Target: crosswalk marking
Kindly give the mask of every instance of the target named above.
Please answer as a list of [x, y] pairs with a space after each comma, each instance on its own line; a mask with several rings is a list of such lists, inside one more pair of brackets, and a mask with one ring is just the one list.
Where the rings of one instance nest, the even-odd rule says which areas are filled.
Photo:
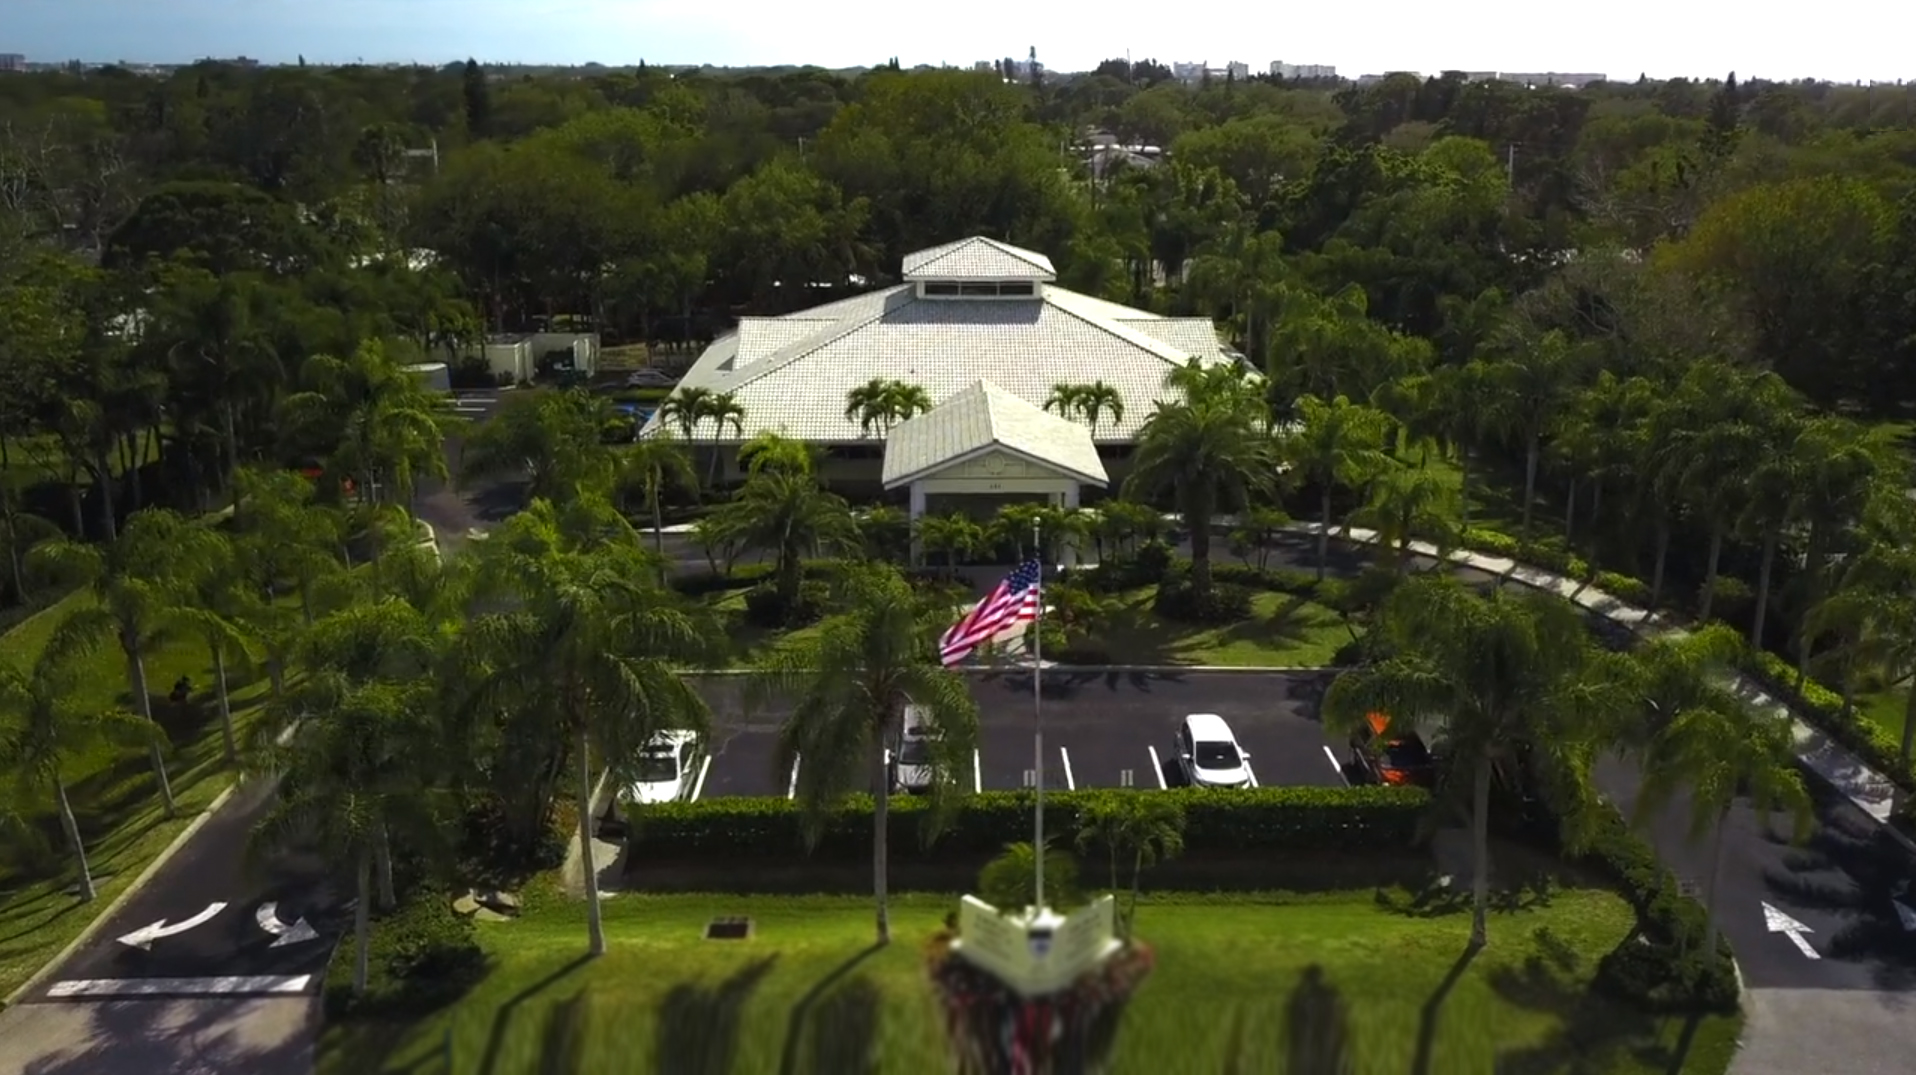
[[275, 976], [238, 976], [189, 978], [83, 979], [57, 982], [48, 989], [47, 997], [54, 998], [203, 995], [272, 994], [305, 993], [313, 982], [313, 974]]

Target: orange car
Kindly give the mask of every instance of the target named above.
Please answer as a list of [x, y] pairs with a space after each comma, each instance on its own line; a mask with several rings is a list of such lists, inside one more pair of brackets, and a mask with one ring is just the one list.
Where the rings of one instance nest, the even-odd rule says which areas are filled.
[[1391, 732], [1388, 714], [1373, 712], [1368, 715], [1366, 725], [1350, 737], [1352, 768], [1368, 782], [1390, 785], [1432, 786], [1436, 777], [1436, 762], [1428, 747], [1414, 730], [1399, 735]]

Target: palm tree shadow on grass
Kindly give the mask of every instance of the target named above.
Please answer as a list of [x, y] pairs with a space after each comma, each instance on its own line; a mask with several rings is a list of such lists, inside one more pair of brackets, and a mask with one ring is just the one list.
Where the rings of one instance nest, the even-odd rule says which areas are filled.
[[862, 963], [880, 950], [882, 945], [874, 943], [863, 948], [830, 971], [810, 988], [793, 1007], [788, 1017], [786, 1032], [781, 1052], [779, 1075], [797, 1075], [804, 1070], [801, 1066], [800, 1051], [804, 1042], [806, 1026], [812, 1021], [813, 1012], [829, 994], [834, 986], [851, 974]]
[[850, 979], [827, 994], [810, 1013], [807, 1051], [808, 1063], [799, 1069], [805, 1075], [877, 1075], [878, 1059], [875, 1047], [878, 1036], [882, 995], [869, 979], [861, 976]]
[[477, 1070], [484, 1075], [496, 1075], [499, 1063], [499, 1053], [508, 1027], [514, 1014], [520, 1006], [546, 989], [592, 961], [592, 956], [583, 953], [553, 970], [545, 977], [526, 987], [499, 1008], [493, 1019], [483, 1057]]
[[1410, 1075], [1430, 1075], [1433, 1050], [1437, 1028], [1443, 1006], [1450, 992], [1482, 949], [1468, 945], [1459, 955], [1437, 987], [1421, 1007], [1417, 1040]]
[[[1563, 1075], [1614, 1070], [1626, 1056], [1643, 1065], [1673, 1073], [1681, 1072], [1701, 1015], [1660, 1017], [1594, 993], [1576, 976], [1579, 961], [1575, 952], [1542, 928], [1533, 935], [1541, 952], [1530, 956], [1521, 967], [1501, 967], [1490, 974], [1490, 986], [1501, 998], [1518, 1007], [1555, 1016], [1558, 1025], [1540, 1042], [1499, 1052], [1494, 1069], [1500, 1075]], [[1662, 1039], [1671, 1019], [1682, 1021], [1675, 1042], [1666, 1045]]]
[[745, 1004], [776, 962], [776, 956], [768, 956], [750, 962], [714, 986], [686, 982], [673, 988], [661, 1002], [657, 1018], [659, 1037], [653, 1070], [661, 1075], [727, 1075], [732, 1071], [740, 1038], [741, 1017]]

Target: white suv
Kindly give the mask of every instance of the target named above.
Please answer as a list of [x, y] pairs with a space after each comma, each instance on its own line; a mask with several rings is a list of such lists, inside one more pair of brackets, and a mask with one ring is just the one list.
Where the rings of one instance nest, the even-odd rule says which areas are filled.
[[1249, 755], [1241, 749], [1227, 724], [1217, 714], [1193, 714], [1185, 717], [1178, 730], [1175, 748], [1179, 765], [1189, 784], [1204, 787], [1256, 787], [1256, 782], [1249, 765]]

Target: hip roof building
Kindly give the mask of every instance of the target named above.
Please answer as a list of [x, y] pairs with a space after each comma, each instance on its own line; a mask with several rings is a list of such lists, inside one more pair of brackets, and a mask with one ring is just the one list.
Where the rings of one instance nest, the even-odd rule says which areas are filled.
[[[907, 492], [915, 515], [931, 510], [990, 510], [996, 502], [1035, 499], [1075, 507], [1082, 487], [1108, 486], [1155, 405], [1176, 395], [1165, 383], [1168, 372], [1193, 361], [1206, 365], [1234, 362], [1208, 319], [1160, 316], [1061, 288], [1046, 255], [976, 236], [906, 255], [899, 285], [787, 315], [743, 318], [735, 331], [708, 346], [673, 392], [727, 394], [742, 412], [719, 429], [708, 419], [692, 426], [693, 440], [725, 449], [727, 474], [737, 478], [736, 448], [760, 433], [774, 433], [824, 447], [826, 480], [836, 488]], [[851, 393], [876, 378], [921, 388], [931, 409], [882, 428], [864, 425], [847, 407]], [[1083, 415], [1046, 412], [1056, 386], [1102, 382], [1116, 392], [1122, 411], [1106, 406], [1094, 425]], [[669, 405], [648, 423], [648, 434], [671, 419]], [[970, 503], [932, 503], [958, 495]]]

